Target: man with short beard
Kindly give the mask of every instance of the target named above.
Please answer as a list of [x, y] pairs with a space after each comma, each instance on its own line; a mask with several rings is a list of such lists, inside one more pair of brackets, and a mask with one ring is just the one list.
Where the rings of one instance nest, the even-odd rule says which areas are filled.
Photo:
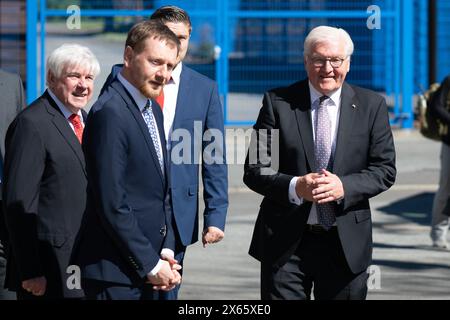
[[[164, 117], [164, 128], [166, 140], [166, 148], [173, 158], [169, 160], [170, 182], [170, 195], [172, 200], [175, 223], [176, 245], [175, 258], [182, 266], [187, 247], [198, 241], [199, 203], [199, 170], [202, 178], [204, 210], [202, 214], [203, 220], [201, 239], [204, 247], [210, 244], [217, 243], [223, 239], [228, 205], [228, 179], [225, 146], [225, 139], [218, 144], [217, 161], [207, 161], [209, 143], [200, 143], [201, 152], [195, 153], [197, 141], [194, 136], [197, 129], [196, 125], [200, 125], [202, 138], [212, 131], [220, 132], [224, 137], [224, 115], [218, 92], [217, 84], [212, 80], [188, 67], [183, 61], [187, 53], [192, 31], [192, 25], [188, 12], [179, 7], [169, 5], [157, 8], [150, 18], [166, 25], [180, 40], [180, 50], [176, 66], [171, 77], [156, 100], [163, 111]], [[179, 139], [178, 133], [187, 131], [194, 135], [188, 144], [190, 161], [172, 162], [179, 154], [175, 150], [186, 143], [186, 139]], [[178, 298], [178, 285], [174, 290], [166, 291], [160, 291], [160, 299], [165, 300], [174, 300]], [[103, 87], [102, 92], [120, 72], [122, 65], [115, 65]]]
[[170, 77], [177, 60], [180, 44], [176, 36], [164, 25], [154, 21], [145, 21], [137, 24], [129, 31], [124, 50], [124, 66], [117, 78], [111, 83], [92, 108], [87, 121], [83, 145], [85, 153], [88, 178], [88, 199], [87, 210], [79, 245], [75, 253], [75, 262], [82, 269], [82, 286], [88, 299], [103, 300], [152, 300], [156, 298], [158, 290], [172, 290], [181, 280], [180, 267], [174, 259], [175, 239], [173, 229], [171, 201], [167, 191], [169, 187], [162, 112], [155, 104], [154, 100]]

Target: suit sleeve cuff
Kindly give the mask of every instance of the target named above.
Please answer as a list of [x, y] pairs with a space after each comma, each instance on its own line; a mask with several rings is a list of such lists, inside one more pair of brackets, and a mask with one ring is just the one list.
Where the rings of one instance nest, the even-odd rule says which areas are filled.
[[301, 205], [303, 202], [303, 198], [298, 197], [298, 196], [295, 189], [296, 183], [298, 179], [298, 177], [293, 177], [290, 182], [289, 187], [289, 195], [288, 193], [289, 201], [292, 203], [297, 205]]

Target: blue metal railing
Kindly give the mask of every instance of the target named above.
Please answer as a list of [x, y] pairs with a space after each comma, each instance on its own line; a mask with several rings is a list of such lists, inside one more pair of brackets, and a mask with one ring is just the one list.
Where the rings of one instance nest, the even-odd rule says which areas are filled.
[[[216, 58], [211, 64], [191, 65], [197, 70], [206, 72], [218, 82], [219, 90], [224, 107], [226, 125], [248, 125], [253, 123], [255, 119], [240, 121], [230, 119], [227, 95], [233, 92], [243, 92], [261, 94], [267, 89], [281, 85], [286, 85], [306, 76], [302, 61], [302, 49], [304, 37], [313, 26], [320, 24], [338, 25], [350, 32], [356, 48], [348, 80], [353, 83], [375, 89], [392, 97], [394, 101], [392, 123], [405, 128], [411, 128], [413, 124], [412, 98], [414, 94], [414, 78], [419, 72], [414, 69], [415, 36], [414, 18], [427, 13], [422, 10], [414, 10], [414, 4], [419, 4], [424, 9], [427, 0], [386, 0], [370, 1], [381, 7], [382, 31], [366, 29], [366, 20], [369, 15], [366, 11], [369, 1], [350, 1], [344, 2], [320, 0], [297, 2], [285, 2], [265, 0], [240, 1], [236, 0], [225, 1], [217, 0], [192, 0], [187, 8], [195, 25], [205, 19], [211, 20]], [[37, 78], [38, 38], [36, 27], [40, 21], [40, 93], [45, 89], [45, 55], [46, 21], [53, 17], [68, 17], [67, 11], [48, 7], [47, 1], [27, 0], [27, 80], [28, 86], [27, 99], [30, 103], [38, 94]], [[123, 8], [113, 9], [110, 1], [96, 1], [97, 4], [104, 4], [101, 9], [82, 8], [82, 17], [126, 17], [149, 16], [153, 13], [153, 9], [139, 10]], [[164, 5], [167, 1], [155, 1], [158, 5]], [[420, 69], [420, 76], [425, 73], [423, 64]], [[198, 30], [194, 25], [194, 33]], [[179, 1], [181, 6], [185, 2]]]

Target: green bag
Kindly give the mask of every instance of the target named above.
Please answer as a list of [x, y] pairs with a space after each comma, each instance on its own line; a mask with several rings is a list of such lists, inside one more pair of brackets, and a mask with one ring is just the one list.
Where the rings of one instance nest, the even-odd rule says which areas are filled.
[[[418, 113], [418, 117], [420, 129], [420, 133], [425, 137], [437, 141], [442, 141], [442, 137], [448, 133], [448, 126], [444, 124], [434, 115], [430, 111], [430, 106], [433, 100], [434, 95], [439, 91], [440, 85], [439, 83], [433, 83], [428, 90], [423, 93], [419, 94], [416, 107]], [[447, 100], [447, 106], [450, 106], [450, 91]]]

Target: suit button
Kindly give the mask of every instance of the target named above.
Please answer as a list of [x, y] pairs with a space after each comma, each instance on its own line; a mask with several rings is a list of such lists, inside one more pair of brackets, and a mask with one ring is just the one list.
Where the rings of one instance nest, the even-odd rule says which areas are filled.
[[162, 236], [165, 236], [167, 231], [166, 226], [164, 226], [164, 227], [159, 230], [161, 231], [159, 231]]

